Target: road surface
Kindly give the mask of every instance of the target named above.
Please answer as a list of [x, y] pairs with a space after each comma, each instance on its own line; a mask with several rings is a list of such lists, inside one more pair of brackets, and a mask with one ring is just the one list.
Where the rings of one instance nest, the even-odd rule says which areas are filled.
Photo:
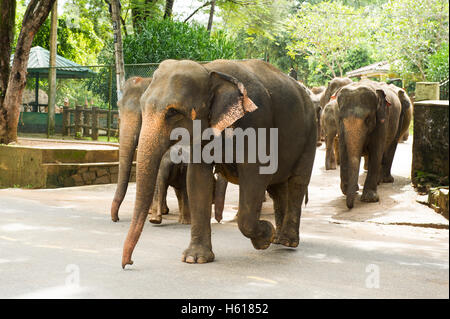
[[[250, 241], [241, 234], [233, 218], [237, 210], [238, 188], [234, 184], [228, 187], [223, 223], [212, 223], [212, 243], [216, 258], [213, 263], [197, 265], [181, 263], [181, 254], [189, 243], [190, 226], [177, 224], [178, 209], [174, 191], [168, 192], [168, 204], [171, 212], [160, 225], [147, 224], [133, 255], [134, 265], [122, 271], [121, 264], [122, 246], [129, 227], [134, 202], [135, 184], [131, 184], [120, 212], [120, 222], [113, 224], [108, 213], [116, 185], [102, 185], [42, 190], [8, 189], [0, 190], [0, 298], [449, 298], [449, 240], [448, 221], [427, 207], [416, 202], [418, 196], [410, 185], [411, 139], [398, 147], [393, 170], [396, 183], [379, 186], [381, 202], [369, 204], [356, 200], [354, 208], [350, 212], [345, 205], [345, 199], [339, 188], [339, 171], [324, 171], [324, 146], [318, 147], [313, 175], [309, 189], [309, 203], [304, 207], [301, 223], [301, 243], [295, 250], [275, 244], [263, 251], [254, 250]], [[273, 220], [271, 199], [263, 204], [262, 219]], [[361, 185], [365, 175], [361, 170]]]

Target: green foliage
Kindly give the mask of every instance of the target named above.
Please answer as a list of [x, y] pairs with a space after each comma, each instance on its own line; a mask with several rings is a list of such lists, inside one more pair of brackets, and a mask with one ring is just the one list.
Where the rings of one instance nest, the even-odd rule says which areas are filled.
[[427, 73], [427, 81], [433, 81], [440, 82], [445, 79], [449, 77], [449, 43], [442, 43], [441, 46], [433, 55], [429, 56], [427, 66], [428, 64]]
[[392, 62], [393, 68], [403, 76], [411, 76], [411, 74], [417, 74], [417, 80], [426, 80], [426, 72], [429, 56], [434, 54], [443, 43], [448, 43], [449, 29], [449, 6], [447, 1], [437, 0], [390, 0], [383, 6], [381, 18], [377, 22], [378, 24], [374, 42], [378, 43], [381, 50], [378, 55]]
[[229, 59], [236, 58], [233, 41], [229, 39], [223, 31], [212, 32], [211, 37], [205, 27], [197, 24], [190, 25], [185, 23], [168, 20], [148, 20], [142, 27], [142, 31], [128, 36], [123, 40], [124, 59], [125, 64], [142, 63], [157, 63], [167, 59], [189, 59], [199, 61], [208, 61], [220, 58], [224, 58]]
[[[291, 33], [292, 43], [288, 45], [289, 53], [292, 56], [302, 53], [308, 56], [312, 66], [315, 66], [316, 72], [332, 77], [344, 75], [346, 67], [356, 63], [346, 60], [349, 56], [349, 51], [354, 50], [353, 59], [358, 58], [358, 53], [362, 53], [361, 49], [355, 49], [361, 46], [368, 34], [367, 29], [363, 27], [367, 21], [363, 16], [363, 9], [355, 9], [352, 7], [346, 6], [339, 2], [322, 2], [315, 5], [305, 2], [301, 6], [296, 15], [289, 20], [288, 27]], [[324, 72], [325, 67], [329, 69]]]

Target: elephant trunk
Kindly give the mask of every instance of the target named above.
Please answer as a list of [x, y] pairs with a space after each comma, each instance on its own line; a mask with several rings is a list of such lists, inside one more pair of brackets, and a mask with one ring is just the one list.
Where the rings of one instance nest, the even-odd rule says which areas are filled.
[[123, 269], [128, 264], [132, 264], [131, 256], [140, 236], [150, 207], [152, 203], [158, 171], [161, 159], [164, 154], [170, 146], [168, 138], [161, 138], [163, 133], [162, 124], [162, 120], [153, 115], [147, 116], [143, 115], [143, 123], [145, 123], [142, 128], [139, 140], [139, 147], [137, 155], [136, 194], [135, 206], [132, 220], [126, 240], [123, 247], [122, 264]]
[[355, 117], [353, 118], [344, 119], [343, 122], [341, 135], [343, 139], [341, 144], [345, 144], [342, 150], [346, 153], [340, 156], [346, 160], [341, 161], [341, 178], [344, 184], [343, 189], [344, 194], [347, 196], [346, 201], [347, 206], [349, 209], [353, 208], [354, 202], [358, 188], [359, 190], [358, 182], [360, 163], [365, 136], [364, 127], [364, 120]]
[[117, 183], [117, 186], [111, 208], [111, 219], [115, 222], [119, 220], [118, 213], [121, 204], [126, 194], [135, 152], [138, 142], [142, 120], [141, 113], [133, 111], [124, 111], [121, 118], [120, 129], [120, 138], [119, 161], [119, 171]]

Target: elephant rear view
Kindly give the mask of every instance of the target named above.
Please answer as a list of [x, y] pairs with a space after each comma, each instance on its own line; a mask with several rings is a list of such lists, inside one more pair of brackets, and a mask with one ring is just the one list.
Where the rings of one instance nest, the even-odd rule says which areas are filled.
[[[361, 156], [368, 156], [368, 171], [360, 201], [371, 202], [378, 202], [377, 185], [381, 182], [393, 182], [391, 171], [392, 163], [399, 138], [409, 124], [408, 116], [409, 108], [403, 108], [397, 92], [385, 84], [367, 80], [362, 81], [348, 85], [342, 88], [337, 96], [339, 109], [339, 141], [341, 166], [340, 170], [341, 180], [341, 190], [346, 196], [347, 207], [352, 209], [358, 188], [358, 180]], [[408, 122], [407, 126], [404, 121]]]

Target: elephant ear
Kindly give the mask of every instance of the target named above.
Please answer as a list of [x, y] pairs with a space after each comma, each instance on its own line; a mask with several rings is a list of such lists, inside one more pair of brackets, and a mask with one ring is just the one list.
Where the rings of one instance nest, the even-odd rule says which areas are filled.
[[385, 89], [377, 89], [376, 91], [378, 98], [378, 102], [377, 109], [376, 113], [377, 121], [384, 123], [386, 118], [387, 117], [389, 113], [390, 107], [392, 103], [390, 96]]
[[213, 71], [210, 74], [212, 96], [209, 120], [210, 120], [210, 127], [221, 132], [226, 128], [232, 125], [236, 121], [244, 116], [246, 113], [255, 111], [258, 107], [254, 103], [247, 95], [247, 91], [242, 82], [238, 81], [235, 77], [219, 72]]
[[400, 89], [398, 92], [398, 96], [401, 103], [402, 109], [403, 112], [410, 108], [411, 107], [411, 103], [409, 98], [406, 93], [404, 89]]

